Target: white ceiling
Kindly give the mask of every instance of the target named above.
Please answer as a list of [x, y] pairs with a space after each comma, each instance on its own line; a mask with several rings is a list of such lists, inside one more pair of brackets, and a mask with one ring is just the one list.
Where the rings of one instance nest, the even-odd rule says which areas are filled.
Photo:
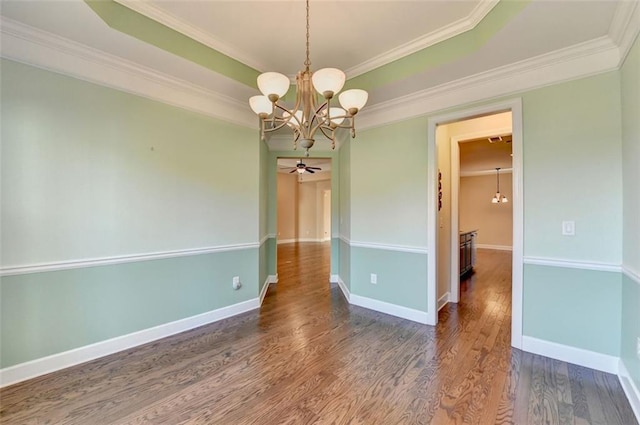
[[[337, 67], [356, 75], [471, 28], [496, 6], [495, 0], [453, 1], [311, 0], [311, 52], [312, 70], [327, 66]], [[611, 36], [611, 29], [626, 19], [624, 15], [637, 0], [533, 0], [478, 48], [461, 57], [453, 57], [444, 63], [415, 70], [404, 78], [375, 86], [371, 91], [367, 108], [375, 111], [375, 106], [423, 91], [475, 77], [543, 55], [550, 57]], [[261, 71], [274, 70], [291, 75], [301, 69], [304, 58], [304, 2], [300, 0], [262, 1], [178, 0], [117, 0], [121, 3], [243, 62]], [[4, 25], [16, 23], [34, 29], [42, 40], [56, 38], [64, 40], [65, 52], [82, 45], [83, 52], [97, 52], [125, 64], [136, 71], [183, 83], [187, 86], [233, 100], [249, 113], [246, 100], [258, 90], [108, 27], [82, 0], [2, 0], [0, 12]], [[2, 52], [3, 56], [55, 69], [57, 64], [41, 56], [22, 54], [17, 46], [12, 52], [3, 37]], [[205, 110], [207, 105], [193, 109]]]

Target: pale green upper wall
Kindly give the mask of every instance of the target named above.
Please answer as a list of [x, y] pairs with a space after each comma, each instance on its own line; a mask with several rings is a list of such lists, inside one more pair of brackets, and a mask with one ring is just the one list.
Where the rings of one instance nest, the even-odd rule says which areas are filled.
[[2, 60], [2, 183], [2, 266], [11, 266], [256, 242], [258, 238], [259, 180], [258, 167], [237, 167], [243, 164], [259, 164], [259, 151], [256, 131], [223, 122], [146, 99], [10, 61]]
[[[340, 230], [339, 235], [349, 239], [351, 234], [351, 175], [350, 168], [351, 158], [350, 154], [351, 150], [351, 142], [342, 145], [339, 153], [340, 163], [340, 176], [339, 187], [340, 191], [339, 196], [339, 214]], [[334, 235], [339, 234], [334, 231]]]
[[[622, 203], [620, 105], [619, 72], [611, 72], [605, 74], [555, 85], [525, 93], [523, 97], [524, 226], [524, 256], [543, 257], [620, 264], [622, 241]], [[563, 220], [574, 220], [577, 234], [573, 237], [561, 236], [561, 224]]]
[[351, 161], [350, 165], [351, 181], [351, 241], [364, 242], [425, 248], [427, 244], [427, 121], [425, 116], [382, 127], [361, 131], [357, 139], [351, 142]]
[[624, 230], [623, 243], [623, 264], [633, 270], [636, 274], [640, 274], [640, 159], [640, 37], [635, 42], [623, 65], [621, 72], [622, 135], [623, 203]]
[[[640, 276], [640, 139], [640, 36], [635, 42], [621, 69], [622, 141], [623, 205], [623, 221], [624, 225], [623, 240], [623, 267]], [[640, 336], [640, 283], [628, 276], [623, 276], [622, 299], [621, 338], [620, 355], [627, 369], [637, 388], [640, 388], [640, 360], [636, 353], [636, 342]]]

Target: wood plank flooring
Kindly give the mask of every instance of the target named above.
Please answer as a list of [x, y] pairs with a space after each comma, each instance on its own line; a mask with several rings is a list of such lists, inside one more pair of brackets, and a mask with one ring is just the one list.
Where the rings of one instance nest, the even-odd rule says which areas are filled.
[[435, 328], [348, 305], [337, 287], [329, 284], [329, 244], [304, 243], [279, 245], [278, 268], [280, 282], [270, 287], [261, 309], [0, 390], [0, 421], [4, 424], [438, 424], [520, 424], [633, 425], [638, 424], [615, 376], [512, 349], [510, 345], [510, 252], [479, 250], [477, 272], [461, 285], [461, 302], [441, 309], [439, 326]]

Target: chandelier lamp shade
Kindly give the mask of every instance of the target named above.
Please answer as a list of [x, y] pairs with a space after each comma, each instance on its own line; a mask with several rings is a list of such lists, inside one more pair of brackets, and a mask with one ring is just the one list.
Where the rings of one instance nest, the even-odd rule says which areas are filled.
[[492, 203], [509, 203], [508, 198], [500, 193], [499, 171], [501, 168], [498, 167], [497, 169], [496, 167], [497, 177], [497, 189], [495, 194], [493, 198], [492, 199]]
[[[351, 137], [355, 139], [355, 116], [365, 105], [368, 99], [368, 92], [358, 89], [350, 89], [340, 93], [346, 81], [345, 72], [335, 68], [325, 68], [314, 72], [310, 71], [309, 36], [309, 0], [306, 0], [306, 59], [304, 63], [304, 70], [299, 72], [296, 77], [296, 100], [291, 110], [281, 103], [291, 84], [288, 76], [275, 72], [266, 72], [258, 76], [257, 85], [262, 95], [253, 96], [249, 100], [250, 108], [260, 117], [260, 129], [261, 139], [265, 141], [265, 134], [278, 130], [286, 126], [293, 131], [293, 149], [301, 147], [305, 149], [305, 154], [309, 157], [309, 150], [314, 144], [315, 136], [318, 131], [331, 141], [331, 148], [335, 149], [337, 128], [350, 129]], [[337, 94], [340, 107], [332, 106], [332, 100]]]

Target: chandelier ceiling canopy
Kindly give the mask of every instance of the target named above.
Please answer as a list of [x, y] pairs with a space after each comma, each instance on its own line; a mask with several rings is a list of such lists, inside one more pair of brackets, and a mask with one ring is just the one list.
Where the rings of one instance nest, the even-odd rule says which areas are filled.
[[309, 157], [309, 149], [314, 145], [316, 132], [320, 131], [331, 143], [331, 148], [335, 149], [336, 130], [340, 128], [350, 129], [352, 139], [355, 137], [355, 116], [364, 106], [368, 99], [368, 92], [358, 89], [350, 89], [339, 94], [338, 99], [341, 107], [333, 107], [330, 102], [342, 89], [346, 80], [346, 73], [336, 68], [325, 68], [311, 73], [309, 33], [309, 0], [306, 0], [306, 58], [304, 62], [304, 70], [299, 72], [296, 77], [296, 99], [293, 108], [289, 109], [281, 102], [291, 86], [288, 76], [275, 72], [266, 72], [258, 76], [257, 84], [262, 95], [253, 96], [249, 100], [250, 107], [260, 118], [261, 139], [265, 140], [265, 133], [273, 132], [287, 126], [294, 132], [293, 148], [297, 149], [298, 145], [305, 149], [305, 155]]

